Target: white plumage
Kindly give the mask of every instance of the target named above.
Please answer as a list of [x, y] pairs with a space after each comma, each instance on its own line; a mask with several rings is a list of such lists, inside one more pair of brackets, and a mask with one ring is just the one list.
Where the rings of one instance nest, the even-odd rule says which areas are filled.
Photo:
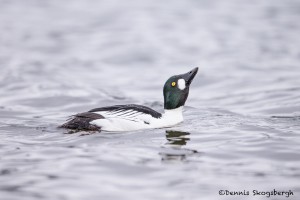
[[179, 79], [178, 82], [178, 87], [180, 90], [184, 90], [186, 86], [186, 83], [184, 79]]
[[101, 127], [101, 130], [110, 131], [130, 131], [143, 129], [154, 128], [159, 128], [172, 126], [177, 124], [183, 121], [182, 108], [183, 107], [179, 107], [179, 108], [171, 110], [167, 110], [162, 114], [161, 118], [155, 118], [150, 115], [145, 113], [132, 110], [116, 111], [106, 111], [94, 112], [101, 115], [105, 118], [103, 119], [97, 119], [90, 122], [92, 124]]

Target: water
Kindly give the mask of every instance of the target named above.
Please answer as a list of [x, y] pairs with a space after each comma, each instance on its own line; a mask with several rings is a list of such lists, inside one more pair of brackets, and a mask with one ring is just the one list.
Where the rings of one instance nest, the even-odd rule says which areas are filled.
[[[0, 200], [31, 199], [131, 199], [300, 199], [300, 189], [300, 64], [300, 2], [295, 0], [277, 0], [255, 1], [231, 0], [224, 1], [210, 0], [165, 1], [135, 0], [130, 1], [106, 0], [38, 1], [0, 0], [0, 196]], [[192, 85], [184, 114], [185, 121], [173, 128], [119, 133], [103, 133], [91, 134], [86, 133], [64, 134], [68, 132], [57, 128], [70, 115], [97, 107], [118, 104], [137, 103], [162, 111], [162, 85], [172, 75], [186, 72], [198, 65], [199, 71]], [[292, 190], [295, 195], [288, 198], [281, 196], [251, 196], [254, 189], [262, 191], [277, 190]], [[250, 196], [219, 196], [219, 190], [250, 191]]]

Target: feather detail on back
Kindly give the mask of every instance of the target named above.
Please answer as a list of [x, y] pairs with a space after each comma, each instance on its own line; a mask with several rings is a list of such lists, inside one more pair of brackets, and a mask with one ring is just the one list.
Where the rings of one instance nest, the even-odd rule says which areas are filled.
[[[129, 113], [130, 111], [134, 111], [137, 113], [146, 114], [150, 115], [155, 118], [159, 118], [162, 116], [161, 113], [158, 112], [152, 109], [145, 106], [138, 105], [134, 104], [131, 104], [127, 105], [118, 105], [106, 107], [96, 108], [89, 111], [90, 112], [101, 112], [103, 111], [112, 112], [116, 114], [118, 113], [122, 115], [126, 114], [125, 113], [125, 111]], [[132, 112], [131, 114], [133, 114]]]
[[144, 129], [151, 128], [151, 122], [155, 119], [160, 119], [162, 115], [154, 110], [144, 106], [136, 105], [120, 105], [108, 107], [99, 108], [88, 111], [93, 112], [98, 114], [104, 117], [106, 119], [101, 119], [92, 121], [91, 124], [102, 127], [102, 130], [111, 131], [126, 131]]

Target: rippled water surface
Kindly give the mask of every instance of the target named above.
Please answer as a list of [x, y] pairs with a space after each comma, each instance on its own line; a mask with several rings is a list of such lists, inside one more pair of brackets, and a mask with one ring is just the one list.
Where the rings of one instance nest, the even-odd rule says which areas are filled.
[[[288, 199], [283, 197], [250, 196], [219, 196], [219, 190], [241, 191], [257, 189], [262, 191], [277, 190], [291, 190], [295, 193], [289, 199], [300, 199], [300, 2], [296, 0], [255, 0], [251, 1], [235, 0], [218, 1], [214, 0], [159, 1], [155, 0], [92, 0], [40, 1], [0, 0], [0, 200], [31, 199], [63, 200], [92, 199], [184, 199], [188, 200], [209, 199]], [[56, 128], [72, 114], [107, 105], [133, 103], [145, 105], [162, 112], [162, 85], [171, 75], [186, 72], [197, 65], [200, 71], [192, 84], [184, 115], [185, 121], [173, 128], [119, 133], [86, 133], [64, 134], [68, 131]]]

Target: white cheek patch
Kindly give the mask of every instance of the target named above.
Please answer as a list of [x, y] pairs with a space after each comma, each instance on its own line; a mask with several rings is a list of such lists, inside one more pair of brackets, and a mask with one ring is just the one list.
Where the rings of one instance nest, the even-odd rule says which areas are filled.
[[184, 79], [179, 79], [177, 83], [178, 83], [178, 87], [180, 90], [184, 90], [186, 86], [186, 83]]

